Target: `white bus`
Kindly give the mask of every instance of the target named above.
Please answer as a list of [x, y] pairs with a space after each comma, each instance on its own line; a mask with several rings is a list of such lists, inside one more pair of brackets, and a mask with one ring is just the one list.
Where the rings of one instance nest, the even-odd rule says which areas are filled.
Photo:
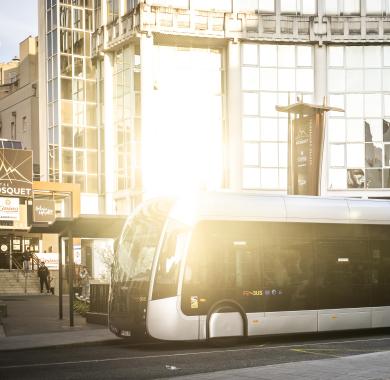
[[113, 267], [109, 306], [109, 326], [112, 332], [123, 337], [151, 337], [163, 340], [205, 340], [224, 337], [243, 337], [270, 334], [315, 332], [390, 327], [390, 201], [291, 196], [234, 194], [221, 192], [204, 194], [177, 200], [162, 199], [146, 202], [128, 219], [120, 238]]

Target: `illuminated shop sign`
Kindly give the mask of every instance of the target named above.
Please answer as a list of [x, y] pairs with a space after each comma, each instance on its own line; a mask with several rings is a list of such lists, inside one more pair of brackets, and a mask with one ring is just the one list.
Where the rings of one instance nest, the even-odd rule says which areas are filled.
[[19, 208], [19, 199], [17, 198], [8, 198], [0, 197], [0, 220], [9, 220], [13, 221], [14, 220], [19, 220], [20, 215]]
[[19, 197], [32, 197], [32, 172], [33, 174], [32, 165], [32, 150], [8, 149], [0, 149], [0, 195]]
[[55, 218], [55, 203], [53, 200], [45, 199], [34, 199], [33, 202], [33, 218], [34, 222], [41, 222], [50, 223], [54, 222]]

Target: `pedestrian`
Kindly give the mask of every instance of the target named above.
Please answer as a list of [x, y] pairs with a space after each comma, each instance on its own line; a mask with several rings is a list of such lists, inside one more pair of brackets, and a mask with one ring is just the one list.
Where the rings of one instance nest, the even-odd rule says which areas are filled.
[[80, 280], [80, 284], [82, 288], [82, 293], [81, 298], [85, 299], [89, 299], [90, 295], [90, 278], [87, 267], [85, 266], [84, 265], [79, 274]]
[[55, 278], [50, 274], [48, 277], [48, 281], [50, 292], [53, 296], [55, 292]]
[[40, 290], [42, 294], [43, 292], [43, 285], [45, 285], [46, 291], [48, 293], [50, 293], [49, 285], [48, 280], [50, 273], [47, 267], [46, 266], [44, 261], [42, 261], [38, 269], [38, 276], [40, 280]]
[[29, 246], [28, 248], [27, 246], [25, 252], [24, 251], [22, 255], [23, 265], [23, 269], [26, 273], [30, 271], [30, 262], [32, 257]]

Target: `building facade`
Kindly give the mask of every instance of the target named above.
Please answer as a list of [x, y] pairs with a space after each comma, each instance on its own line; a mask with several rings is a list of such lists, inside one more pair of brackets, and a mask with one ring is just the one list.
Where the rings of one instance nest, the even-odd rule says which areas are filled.
[[98, 194], [104, 193], [99, 188], [99, 136], [96, 117], [97, 113], [96, 96], [96, 70], [91, 59], [91, 34], [94, 30], [93, 21], [93, 0], [67, 1], [39, 1], [40, 73], [40, 88], [43, 94], [40, 104], [40, 139], [45, 142], [47, 149], [41, 149], [41, 164], [43, 168], [44, 179], [51, 182], [72, 183], [80, 184], [82, 195], [82, 213], [99, 213], [99, 199]]
[[34, 37], [29, 37], [19, 44], [19, 59], [14, 60], [8, 64], [0, 65], [0, 77], [2, 77], [2, 81], [0, 85], [0, 138], [3, 139], [20, 141], [23, 148], [31, 149], [33, 152], [33, 160], [34, 180], [40, 181], [39, 148], [39, 122], [38, 69], [38, 38]]
[[47, 99], [41, 106], [41, 136], [48, 146], [48, 156], [41, 155], [41, 168], [46, 164], [48, 181], [81, 183], [83, 212], [128, 213], [144, 197], [166, 193], [173, 194], [195, 189], [226, 189], [284, 193], [287, 189], [287, 162], [288, 118], [275, 110], [275, 105], [286, 105], [299, 99], [309, 103], [327, 104], [345, 109], [344, 113], [328, 113], [321, 181], [321, 196], [387, 197], [390, 193], [390, 0], [383, 0], [84, 0], [40, 0], [40, 35], [45, 78], [42, 83]]

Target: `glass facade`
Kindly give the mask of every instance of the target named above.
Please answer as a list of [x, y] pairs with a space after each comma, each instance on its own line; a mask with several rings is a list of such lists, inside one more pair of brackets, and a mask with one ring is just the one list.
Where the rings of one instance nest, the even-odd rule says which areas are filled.
[[314, 85], [313, 48], [305, 45], [295, 45], [242, 44], [241, 54], [242, 121], [243, 157], [242, 189], [250, 189], [286, 190], [287, 186], [287, 162], [288, 120], [287, 115], [276, 111], [275, 106], [294, 103], [298, 97], [309, 103], [313, 100]]
[[94, 30], [93, 19], [93, 1], [46, 0], [47, 30], [47, 63], [48, 83], [47, 88], [48, 112], [49, 180], [55, 182], [80, 183], [82, 193], [98, 193], [98, 134], [96, 108], [96, 71], [91, 59], [91, 34]]
[[[169, 8], [181, 15], [173, 16], [172, 32], [165, 31], [175, 42], [152, 32], [152, 45], [144, 44], [137, 36], [132, 39], [125, 36], [133, 26], [126, 15], [139, 5], [137, 0], [46, 0], [47, 44], [49, 177], [51, 181], [79, 182], [83, 192], [104, 194], [106, 190], [120, 206], [145, 191], [177, 189], [185, 184], [188, 188], [216, 189], [225, 186], [228, 171], [234, 188], [285, 192], [287, 187], [288, 141], [288, 115], [276, 112], [275, 106], [291, 104], [300, 100], [310, 103], [321, 101], [326, 95], [328, 104], [345, 109], [345, 113], [328, 113], [325, 151], [327, 160], [323, 174], [324, 191], [373, 190], [390, 189], [390, 47], [383, 44], [365, 46], [355, 30], [356, 43], [342, 37], [354, 22], [358, 25], [362, 38], [369, 33], [365, 17], [390, 15], [390, 0], [212, 0], [191, 2], [187, 0], [152, 0], [150, 11], [160, 17]], [[260, 35], [257, 42], [239, 36], [236, 59], [240, 59], [239, 72], [228, 66], [231, 52], [223, 45], [210, 45], [203, 34], [194, 34], [194, 43], [179, 31], [187, 12], [200, 16], [200, 12], [210, 12], [210, 17], [217, 19], [217, 12], [246, 12], [243, 30], [250, 25], [254, 13], [258, 13], [259, 23], [275, 22], [276, 28], [265, 41], [262, 27], [250, 31]], [[311, 25], [307, 37], [299, 34], [300, 22], [318, 13], [330, 16], [355, 16], [324, 18], [342, 25], [341, 32], [335, 35], [340, 44], [320, 47], [316, 32]], [[151, 116], [141, 109], [141, 81], [140, 46], [145, 46], [145, 79], [142, 100], [153, 111]], [[239, 84], [240, 103], [226, 110], [226, 88], [232, 84], [232, 88]], [[291, 23], [291, 43], [280, 42], [277, 35], [286, 23]], [[97, 50], [110, 47], [96, 55], [96, 63], [91, 61], [91, 34], [95, 31], [98, 38]], [[241, 162], [234, 163], [227, 155], [232, 152], [229, 145], [240, 150]], [[377, 31], [387, 36], [388, 20], [382, 16]], [[110, 105], [104, 105], [104, 77], [108, 72], [111, 76], [105, 84]], [[111, 162], [104, 150], [105, 132], [106, 142], [115, 153]], [[333, 29], [326, 28], [323, 22], [323, 32], [333, 41]], [[110, 175], [105, 180], [99, 180], [109, 162]], [[227, 141], [228, 137], [241, 132], [241, 140]], [[110, 59], [100, 59], [106, 53]], [[232, 163], [230, 168], [224, 166], [226, 162]], [[96, 79], [95, 66], [100, 74]], [[141, 121], [141, 112], [147, 120]]]
[[328, 164], [329, 176], [328, 186], [329, 190], [355, 189], [375, 189], [390, 188], [390, 90], [390, 46], [329, 46], [328, 51], [328, 90], [330, 104], [345, 109], [345, 113], [330, 113], [328, 121], [328, 141], [329, 157]]
[[115, 187], [115, 191], [132, 190], [139, 189], [140, 185], [140, 141], [141, 137], [140, 122], [140, 59], [138, 49], [133, 46], [127, 46], [115, 52], [113, 62], [113, 100], [114, 150], [117, 154], [113, 158], [115, 161], [114, 167]]
[[58, 66], [58, 25], [57, 21], [58, 7], [56, 1], [46, 0], [46, 42], [47, 54], [46, 58], [47, 70], [47, 100], [48, 104], [47, 109], [48, 140], [49, 164], [49, 179], [52, 181], [60, 181], [59, 162], [59, 94], [58, 83], [59, 79]]

